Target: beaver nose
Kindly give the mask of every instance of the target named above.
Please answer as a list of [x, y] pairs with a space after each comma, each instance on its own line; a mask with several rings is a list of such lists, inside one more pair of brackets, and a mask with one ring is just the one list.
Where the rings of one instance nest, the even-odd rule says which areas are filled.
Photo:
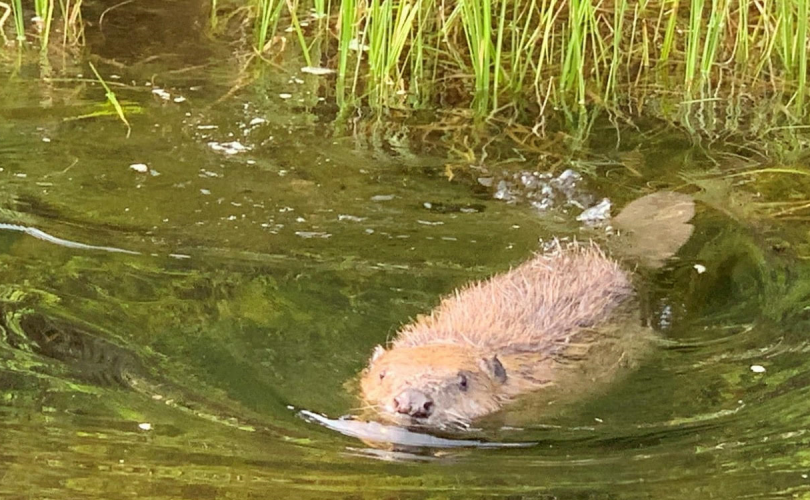
[[395, 412], [402, 414], [420, 418], [426, 418], [432, 413], [434, 405], [433, 401], [424, 392], [410, 388], [404, 391], [394, 398]]

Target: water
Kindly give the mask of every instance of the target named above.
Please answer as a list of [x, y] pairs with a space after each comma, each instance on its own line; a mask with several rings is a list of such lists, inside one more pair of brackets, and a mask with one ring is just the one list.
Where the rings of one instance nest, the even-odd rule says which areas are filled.
[[[16, 72], [13, 59], [0, 65], [0, 172], [2, 223], [22, 225], [71, 242], [128, 250], [139, 255], [60, 245], [14, 230], [0, 230], [2, 333], [0, 350], [0, 495], [4, 498], [529, 498], [808, 498], [807, 313], [807, 223], [739, 217], [744, 208], [722, 182], [702, 185], [695, 234], [676, 260], [662, 271], [639, 274], [639, 285], [661, 339], [639, 368], [593, 398], [538, 414], [535, 421], [520, 429], [492, 426], [454, 438], [534, 445], [515, 448], [457, 448], [395, 452], [377, 448], [299, 417], [300, 409], [338, 418], [358, 407], [351, 385], [373, 349], [455, 287], [517, 264], [538, 248], [538, 238], [588, 237], [570, 210], [541, 215], [526, 204], [504, 204], [474, 182], [445, 177], [446, 155], [409, 146], [400, 136], [334, 133], [329, 105], [318, 101], [318, 77], [299, 75], [304, 84], [271, 69], [228, 98], [237, 69], [223, 45], [205, 41], [194, 22], [177, 24], [177, 8], [195, 9], [195, 3], [157, 3], [106, 18], [105, 37], [88, 34], [93, 52], [128, 64], [119, 81], [137, 84], [113, 90], [131, 108], [132, 137], [114, 116], [75, 119], [103, 108], [103, 90], [75, 77], [86, 68], [65, 64], [66, 81], [43, 81], [34, 57]], [[597, 173], [586, 188], [621, 205], [648, 183], [677, 187], [680, 173], [702, 175], [714, 165], [675, 133], [623, 137], [624, 144], [640, 144], [645, 157], [630, 170], [615, 161], [615, 134], [605, 126], [604, 138], [573, 158], [575, 165], [591, 165]], [[787, 199], [806, 188], [800, 180], [759, 185], [768, 201]], [[164, 39], [121, 28], [147, 18]], [[159, 46], [173, 47], [160, 62], [139, 63]]]

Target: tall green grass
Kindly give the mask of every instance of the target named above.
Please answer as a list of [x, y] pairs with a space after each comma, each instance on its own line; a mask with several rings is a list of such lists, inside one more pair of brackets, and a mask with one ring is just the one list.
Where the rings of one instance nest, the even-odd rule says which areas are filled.
[[17, 42], [21, 42], [25, 40], [25, 30], [23, 17], [24, 15], [21, 0], [11, 0], [11, 10], [14, 23], [16, 38]]
[[[36, 24], [37, 29], [30, 32], [34, 37], [39, 34], [39, 44], [42, 50], [46, 51], [49, 44], [56, 7], [56, 0], [33, 0], [24, 4], [22, 0], [10, 0], [10, 6], [17, 41], [21, 44], [28, 40], [25, 23], [25, 8], [30, 8], [36, 17], [32, 22]], [[59, 11], [62, 17], [62, 43], [66, 45], [80, 44], [84, 42], [84, 25], [81, 14], [82, 0], [58, 0]], [[0, 21], [4, 20], [2, 12], [0, 12]], [[4, 28], [1, 21], [0, 29]], [[0, 7], [5, 7], [5, 2]], [[2, 34], [5, 39], [5, 33]]]
[[[267, 45], [269, 40], [274, 36], [277, 28], [282, 7], [284, 5], [282, 0], [256, 0], [255, 5], [256, 10], [254, 34], [255, 34], [255, 44], [258, 51], [262, 52]], [[212, 5], [212, 11], [216, 13], [216, 2], [214, 1]]]
[[[437, 2], [433, 0], [348, 0], [342, 1], [304, 0], [294, 9], [290, 4], [284, 13], [277, 7], [257, 9], [257, 19], [268, 19], [268, 12], [289, 19], [295, 27], [296, 17], [313, 12], [320, 21], [316, 35], [327, 42], [322, 59], [312, 63], [337, 70], [336, 95], [342, 105], [365, 103], [375, 108], [430, 102], [472, 107], [480, 117], [506, 108], [545, 109], [550, 106], [572, 109], [597, 103], [610, 107], [643, 107], [651, 94], [691, 101], [743, 92], [753, 95], [784, 94], [785, 102], [803, 111], [807, 93], [808, 23], [810, 19], [810, 0], [771, 0], [754, 3], [746, 0], [601, 0], [460, 0]], [[277, 34], [278, 16], [271, 22], [263, 21], [256, 24], [265, 33]], [[299, 45], [306, 48], [308, 39], [296, 28]], [[250, 0], [265, 3], [275, 0]]]
[[338, 16], [337, 35], [338, 40], [337, 49], [338, 54], [336, 63], [337, 69], [336, 89], [335, 93], [337, 102], [343, 109], [353, 101], [346, 98], [350, 95], [356, 93], [356, 78], [349, 84], [349, 73], [353, 42], [358, 52], [362, 55], [362, 46], [358, 46], [358, 36], [359, 30], [356, 0], [343, 0], [340, 4]]

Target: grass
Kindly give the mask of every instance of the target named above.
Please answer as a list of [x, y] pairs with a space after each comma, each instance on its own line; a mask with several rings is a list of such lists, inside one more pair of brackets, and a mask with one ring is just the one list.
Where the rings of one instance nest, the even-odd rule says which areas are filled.
[[63, 36], [62, 41], [63, 45], [84, 45], [84, 24], [81, 13], [82, 0], [59, 0], [60, 12], [62, 16], [62, 26]]
[[15, 28], [16, 38], [17, 42], [21, 42], [25, 40], [25, 31], [23, 17], [23, 10], [21, 0], [11, 0], [11, 10]]
[[[344, 111], [367, 106], [379, 112], [389, 109], [445, 108], [468, 110], [477, 118], [516, 117], [541, 123], [550, 109], [561, 110], [570, 122], [577, 122], [583, 108], [597, 105], [617, 113], [644, 113], [651, 109], [684, 122], [687, 128], [713, 130], [714, 124], [730, 119], [745, 123], [749, 107], [738, 103], [771, 99], [778, 124], [807, 122], [809, 0], [643, 0], [372, 0], [211, 0], [211, 24], [217, 25], [219, 12], [233, 15], [224, 3], [241, 5], [251, 15], [254, 50], [261, 55], [273, 49], [273, 57], [299, 57], [302, 65], [335, 69], [332, 91]], [[36, 38], [36, 31], [26, 28], [24, 11], [38, 15], [40, 47], [47, 48], [53, 19], [61, 18], [62, 44], [83, 44], [82, 0], [7, 0], [18, 42]]]
[[[15, 38], [19, 45], [25, 44], [29, 39], [30, 35], [38, 35], [40, 48], [45, 52], [49, 44], [54, 14], [57, 4], [57, 0], [33, 0], [24, 6], [22, 0], [10, 0], [10, 5], [0, 0], [0, 8], [9, 9], [14, 22]], [[84, 24], [81, 14], [82, 0], [58, 0], [59, 11], [62, 17], [62, 45], [79, 45], [84, 43]], [[35, 17], [31, 20], [37, 29], [27, 32], [25, 22], [26, 8], [31, 8]], [[0, 11], [0, 38], [6, 41], [6, 36], [3, 30], [6, 13]]]
[[[261, 52], [266, 47], [269, 40], [273, 37], [277, 27], [281, 10], [283, 3], [279, 0], [257, 0], [256, 7], [257, 12], [254, 32], [256, 40], [255, 44], [257, 49]], [[216, 12], [216, 3], [212, 7], [212, 12]]]
[[[570, 110], [595, 103], [614, 109], [642, 109], [652, 94], [685, 102], [707, 97], [722, 98], [738, 94], [783, 96], [794, 116], [804, 116], [807, 88], [809, 0], [771, 0], [763, 3], [740, 0], [601, 0], [460, 0], [441, 2], [422, 0], [352, 0], [337, 2], [314, 0], [295, 5], [288, 1], [284, 10], [272, 0], [253, 0], [256, 4], [257, 47], [279, 33], [280, 19], [288, 20], [305, 57], [309, 54], [306, 44], [316, 37], [324, 45], [323, 58], [313, 64], [337, 69], [336, 95], [342, 107], [364, 103], [379, 110], [389, 107], [453, 101], [453, 107], [469, 107], [480, 117], [508, 109], [543, 110], [551, 106]], [[304, 35], [296, 18], [306, 13], [319, 20], [317, 33]], [[359, 44], [369, 47], [366, 52], [356, 50]]]

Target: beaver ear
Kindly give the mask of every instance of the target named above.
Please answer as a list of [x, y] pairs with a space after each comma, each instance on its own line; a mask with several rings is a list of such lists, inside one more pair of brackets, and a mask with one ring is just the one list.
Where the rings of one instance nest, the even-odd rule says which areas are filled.
[[490, 358], [482, 358], [480, 361], [480, 367], [489, 374], [492, 378], [500, 383], [505, 383], [507, 380], [507, 374], [505, 368], [497, 357], [496, 355]]
[[373, 350], [371, 357], [369, 361], [369, 365], [373, 364], [382, 354], [384, 354], [385, 350], [381, 345], [377, 345]]

